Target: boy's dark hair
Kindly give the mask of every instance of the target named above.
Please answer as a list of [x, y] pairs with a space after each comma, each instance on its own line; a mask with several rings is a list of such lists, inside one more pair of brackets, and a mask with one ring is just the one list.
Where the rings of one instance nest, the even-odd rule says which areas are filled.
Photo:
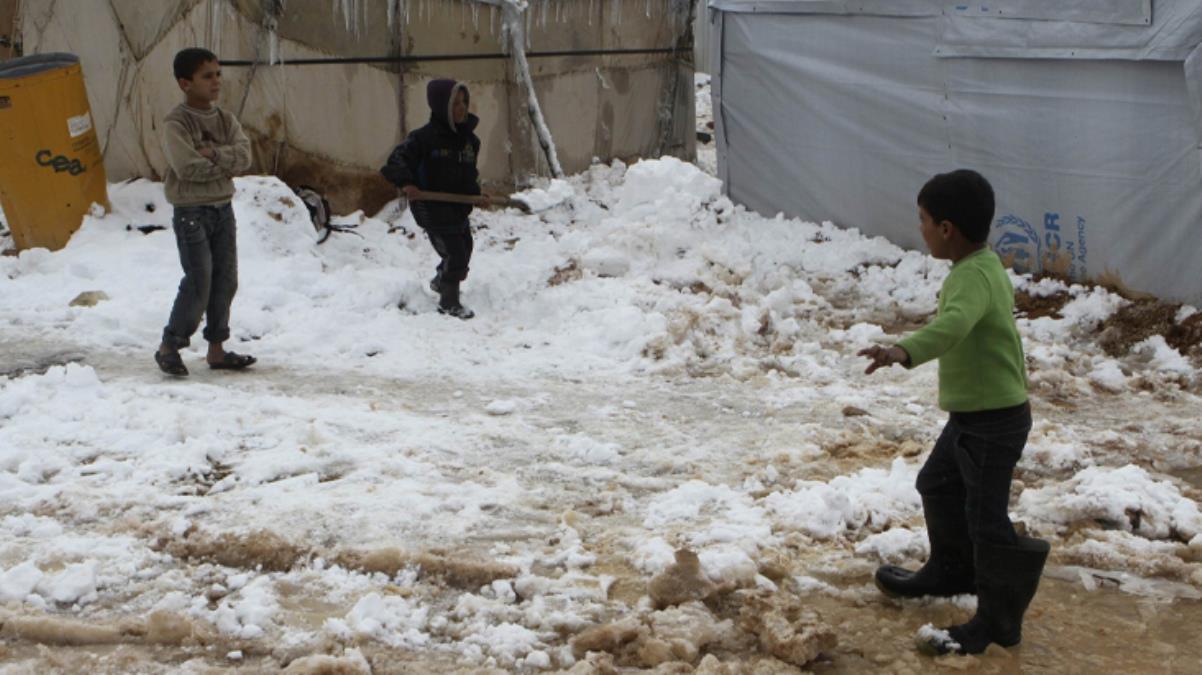
[[218, 61], [218, 57], [212, 52], [206, 49], [193, 47], [184, 49], [175, 54], [173, 65], [174, 74], [176, 79], [191, 79], [203, 64]]
[[962, 169], [936, 175], [923, 186], [918, 195], [917, 202], [931, 217], [935, 223], [950, 221], [970, 242], [979, 243], [987, 241], [995, 210], [995, 197], [990, 183], [980, 174], [973, 170]]

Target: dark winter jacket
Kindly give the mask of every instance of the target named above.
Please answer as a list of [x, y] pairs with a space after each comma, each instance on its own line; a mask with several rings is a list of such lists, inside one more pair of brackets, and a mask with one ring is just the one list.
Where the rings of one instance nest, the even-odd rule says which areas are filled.
[[[380, 173], [399, 188], [408, 185], [415, 185], [422, 190], [473, 195], [481, 194], [476, 163], [481, 141], [473, 132], [480, 120], [470, 112], [464, 122], [458, 125], [453, 122], [451, 108], [455, 92], [462, 89], [466, 101], [470, 100], [465, 86], [452, 79], [432, 80], [427, 87], [427, 97], [431, 112], [430, 123], [411, 132], [393, 151]], [[463, 228], [472, 209], [470, 205], [423, 201], [410, 204], [417, 223], [424, 228], [435, 230], [450, 230]]]

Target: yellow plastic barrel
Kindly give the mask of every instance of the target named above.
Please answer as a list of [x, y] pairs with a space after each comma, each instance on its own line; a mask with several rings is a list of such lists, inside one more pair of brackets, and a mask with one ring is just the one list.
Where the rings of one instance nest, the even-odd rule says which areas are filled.
[[41, 246], [53, 250], [64, 247], [94, 202], [109, 208], [106, 177], [78, 57], [68, 53], [46, 53], [0, 62], [0, 202], [18, 250]]

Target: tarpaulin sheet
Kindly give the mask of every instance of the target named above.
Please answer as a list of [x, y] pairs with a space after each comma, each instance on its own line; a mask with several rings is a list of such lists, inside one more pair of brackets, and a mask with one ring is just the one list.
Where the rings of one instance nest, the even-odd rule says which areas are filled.
[[998, 18], [1039, 19], [1144, 25], [1151, 24], [1152, 0], [878, 0], [710, 0], [709, 7], [717, 10], [737, 12], [787, 13], [867, 14], [883, 16], [928, 16], [944, 14]]
[[[769, 216], [779, 212], [811, 220], [829, 220], [920, 249], [915, 193], [932, 174], [965, 166], [979, 170], [993, 183], [999, 199], [992, 244], [1020, 270], [1057, 272], [1078, 279], [1107, 280], [1172, 299], [1202, 303], [1202, 233], [1202, 61], [1192, 44], [1188, 61], [940, 57], [933, 54], [947, 27], [947, 16], [901, 17], [866, 14], [715, 12], [710, 15], [716, 38], [712, 74], [720, 176], [733, 199]], [[989, 19], [987, 23], [1026, 24], [1040, 21]]]

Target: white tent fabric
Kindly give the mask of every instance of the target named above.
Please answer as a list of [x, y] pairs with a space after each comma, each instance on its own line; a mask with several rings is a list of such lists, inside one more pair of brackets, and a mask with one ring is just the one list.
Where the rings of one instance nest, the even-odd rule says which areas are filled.
[[1012, 0], [949, 3], [935, 0], [711, 0], [709, 18], [715, 39], [712, 69], [719, 172], [731, 197], [760, 212], [834, 221], [920, 248], [914, 197], [926, 178], [961, 166], [978, 169], [992, 181], [999, 198], [992, 244], [1018, 268], [1110, 282], [1179, 301], [1202, 302], [1202, 221], [1202, 4], [1194, 0]]

